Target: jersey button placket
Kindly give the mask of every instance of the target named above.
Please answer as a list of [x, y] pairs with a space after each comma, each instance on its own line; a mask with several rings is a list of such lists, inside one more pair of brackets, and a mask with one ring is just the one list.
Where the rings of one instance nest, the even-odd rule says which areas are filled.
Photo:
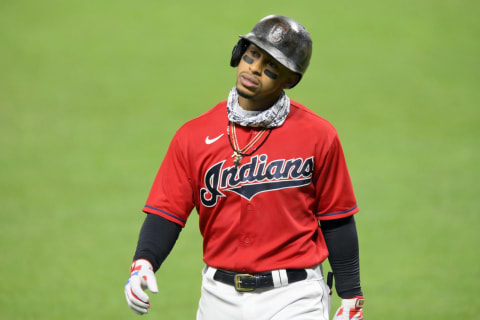
[[253, 242], [255, 236], [250, 229], [254, 226], [253, 219], [255, 218], [252, 216], [253, 210], [253, 206], [247, 199], [242, 199], [241, 212], [242, 216], [241, 221], [242, 219], [242, 232], [239, 239], [242, 247], [246, 248], [252, 246]]
[[[251, 221], [253, 217], [251, 216], [253, 212], [253, 206], [252, 204], [248, 202], [244, 207], [244, 214], [246, 214], [246, 216], [245, 216], [249, 221], [250, 222], [249, 225], [253, 225], [250, 223], [253, 221]], [[249, 234], [245, 234], [243, 238], [243, 242], [246, 246], [250, 246], [252, 243], [252, 238]]]

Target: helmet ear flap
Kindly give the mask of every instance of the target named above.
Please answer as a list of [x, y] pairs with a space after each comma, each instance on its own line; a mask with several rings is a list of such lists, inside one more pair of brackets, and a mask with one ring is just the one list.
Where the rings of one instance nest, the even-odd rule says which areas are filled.
[[234, 47], [232, 53], [230, 64], [231, 67], [237, 67], [239, 63], [241, 58], [247, 49], [250, 43], [248, 40], [241, 38]]

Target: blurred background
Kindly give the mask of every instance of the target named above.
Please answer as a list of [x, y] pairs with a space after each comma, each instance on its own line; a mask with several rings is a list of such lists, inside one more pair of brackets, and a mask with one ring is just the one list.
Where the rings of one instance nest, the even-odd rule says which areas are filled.
[[[479, 234], [480, 94], [480, 2], [472, 0], [336, 1], [158, 1], [0, 0], [0, 319], [137, 319], [125, 302], [123, 291], [144, 215], [141, 211], [168, 144], [178, 127], [225, 99], [235, 80], [235, 70], [229, 67], [230, 53], [240, 34], [246, 34], [261, 17], [274, 13], [292, 16], [308, 29], [315, 43], [311, 65], [300, 85], [287, 93], [291, 98], [304, 104], [329, 121], [339, 130], [361, 212], [356, 217], [360, 240], [362, 284], [366, 298], [365, 319], [478, 319], [480, 277]], [[157, 274], [160, 292], [152, 297], [150, 319], [194, 319], [200, 292], [202, 256], [197, 213], [193, 212], [174, 250]], [[339, 307], [339, 299], [334, 295], [332, 311]]]

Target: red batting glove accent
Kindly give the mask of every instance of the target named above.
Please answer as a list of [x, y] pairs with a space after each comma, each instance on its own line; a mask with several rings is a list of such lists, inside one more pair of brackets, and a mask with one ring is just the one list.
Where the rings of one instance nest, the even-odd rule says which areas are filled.
[[363, 316], [364, 296], [358, 296], [348, 299], [342, 299], [342, 304], [334, 316], [334, 320], [363, 320]]
[[[149, 265], [151, 265], [151, 264], [148, 260], [144, 259], [138, 259], [133, 262], [130, 268], [130, 273], [133, 273], [134, 271], [138, 271], [142, 269], [142, 265], [141, 264], [137, 265], [138, 262], [143, 260], [144, 261], [148, 262]], [[151, 266], [150, 269], [151, 270], [152, 270]]]
[[361, 309], [352, 309], [350, 310], [349, 319], [362, 320], [363, 320], [363, 310]]
[[342, 307], [338, 310], [337, 315], [338, 316], [339, 316], [343, 314], [343, 307]]

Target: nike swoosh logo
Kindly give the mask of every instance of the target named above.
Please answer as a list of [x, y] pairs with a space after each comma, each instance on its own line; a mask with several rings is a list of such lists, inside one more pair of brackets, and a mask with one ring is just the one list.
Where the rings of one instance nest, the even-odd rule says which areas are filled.
[[210, 140], [209, 136], [206, 137], [205, 142], [207, 145], [211, 144], [215, 142], [219, 139], [225, 134], [223, 132], [222, 134], [215, 138], [211, 139]]

